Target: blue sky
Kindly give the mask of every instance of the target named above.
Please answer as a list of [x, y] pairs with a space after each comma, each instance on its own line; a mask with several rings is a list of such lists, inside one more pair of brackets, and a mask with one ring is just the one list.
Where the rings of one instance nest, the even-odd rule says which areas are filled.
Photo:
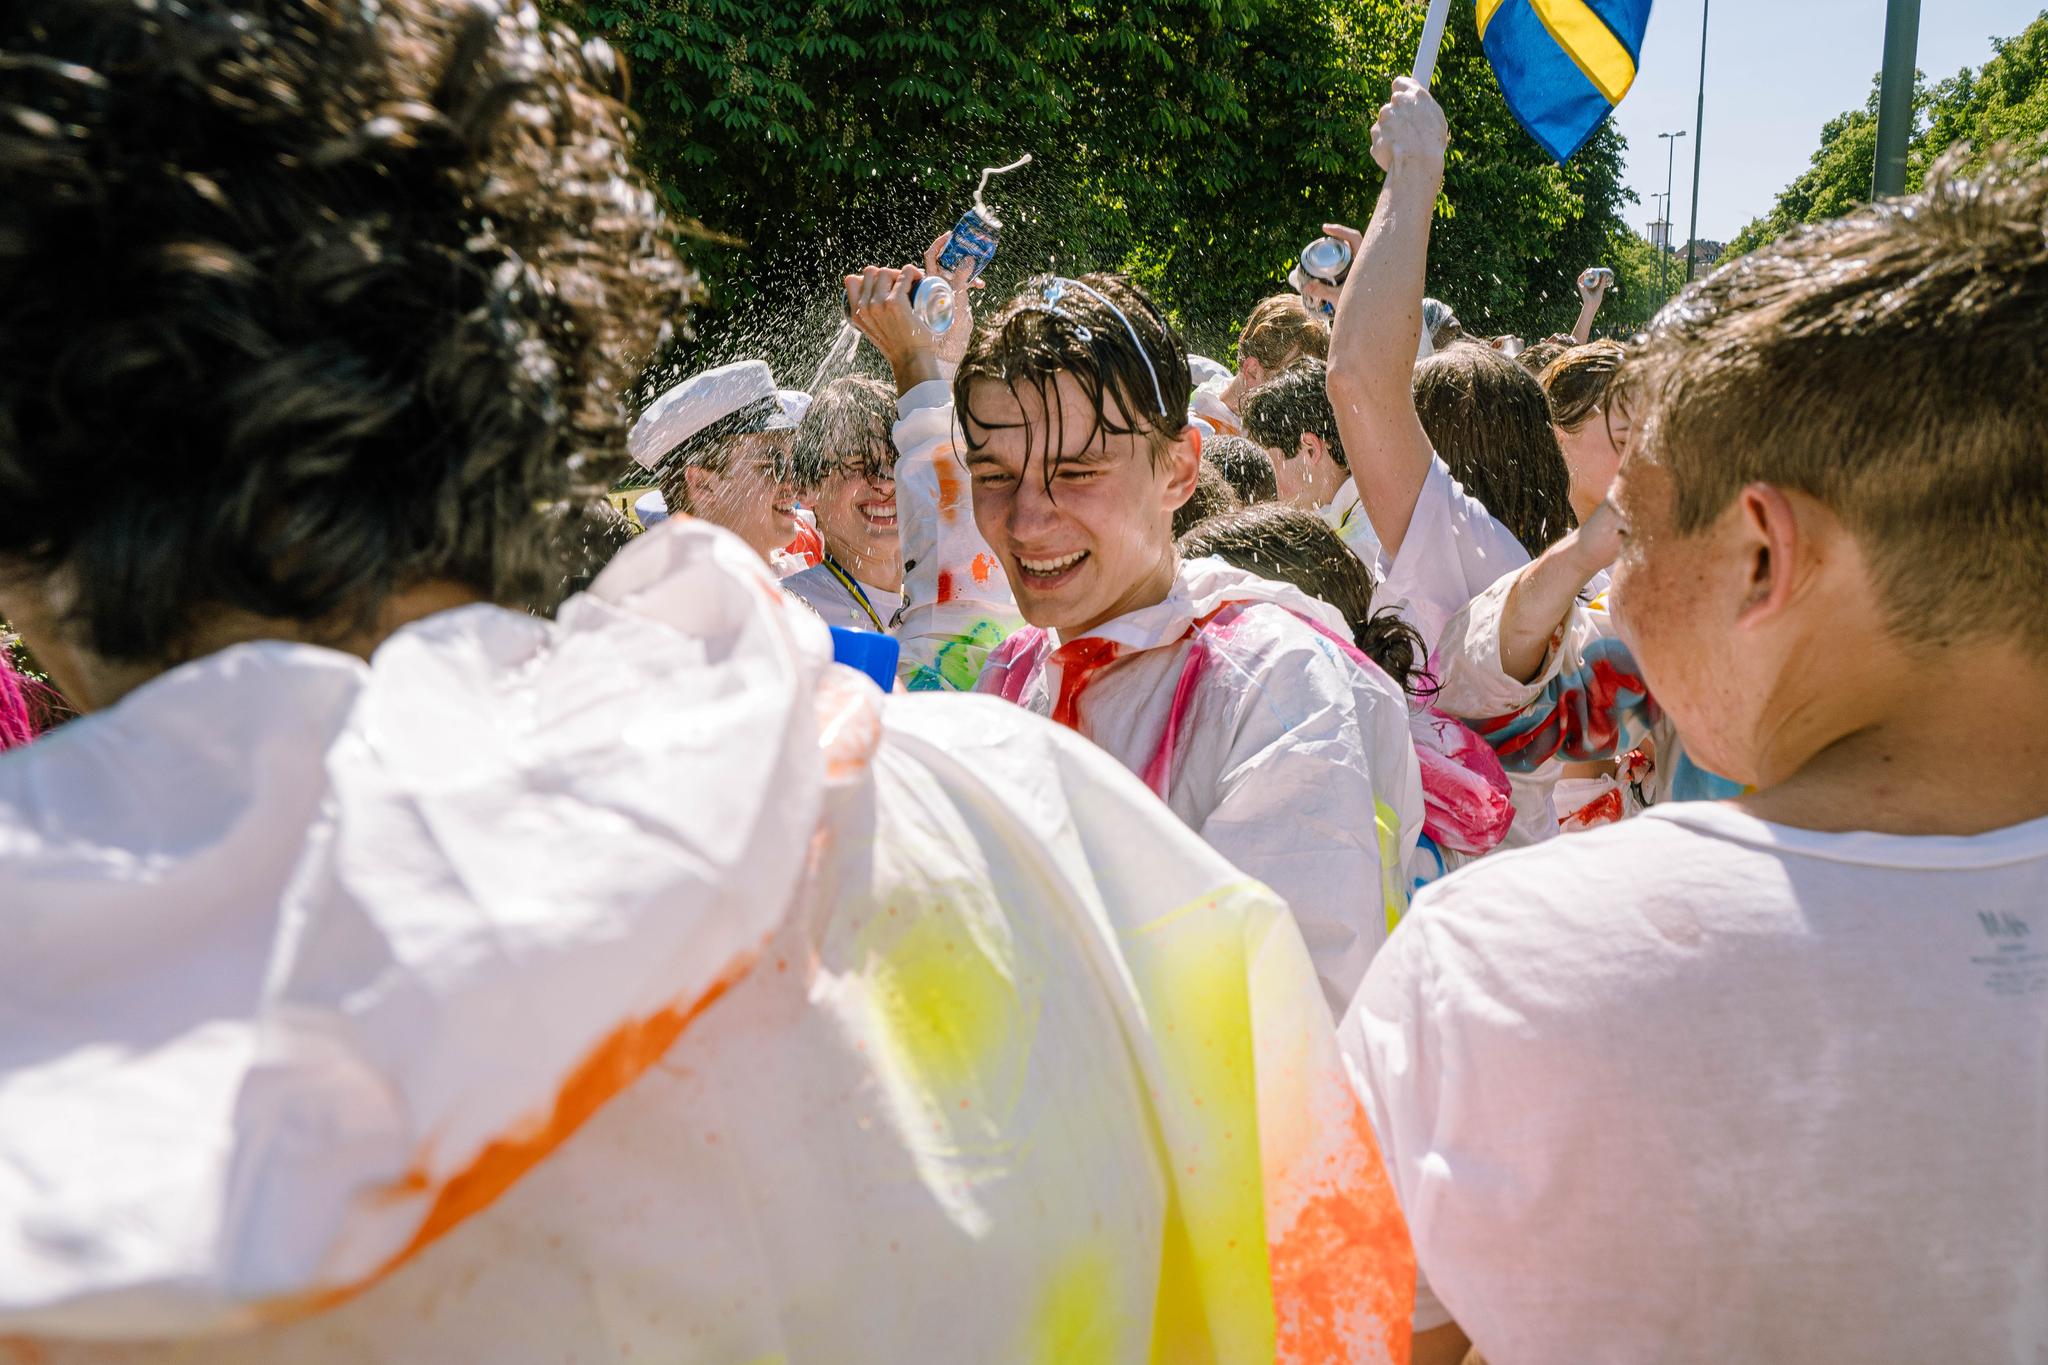
[[[1700, 237], [1725, 241], [1770, 207], [1776, 193], [1805, 170], [1826, 120], [1863, 102], [1882, 59], [1885, 0], [1711, 0], [1700, 221]], [[1634, 88], [1614, 117], [1629, 143], [1627, 183], [1643, 200], [1627, 210], [1639, 232], [1655, 217], [1650, 196], [1665, 189], [1666, 155], [1659, 131], [1683, 129], [1674, 191], [1676, 238], [1683, 242], [1689, 214], [1702, 0], [1656, 0]], [[1946, 77], [1964, 66], [1978, 67], [1992, 54], [1991, 37], [2012, 36], [2043, 11], [2040, 0], [1923, 0], [1918, 63], [1931, 80]]]

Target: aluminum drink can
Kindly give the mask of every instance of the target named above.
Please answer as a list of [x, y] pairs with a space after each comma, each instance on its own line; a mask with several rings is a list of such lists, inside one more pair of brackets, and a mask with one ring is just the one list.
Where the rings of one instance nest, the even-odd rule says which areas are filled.
[[1303, 249], [1299, 258], [1302, 271], [1310, 277], [1328, 284], [1339, 285], [1345, 280], [1352, 262], [1352, 250], [1345, 243], [1329, 237], [1319, 237]]
[[1611, 269], [1595, 267], [1585, 270], [1579, 278], [1579, 288], [1590, 291], [1599, 287], [1603, 282], [1610, 286], [1614, 283], [1615, 275]]
[[[936, 335], [942, 335], [949, 331], [955, 320], [955, 292], [945, 280], [934, 276], [923, 278], [914, 288], [911, 300], [912, 312]], [[853, 304], [850, 296], [842, 294], [841, 299], [843, 311], [850, 316]]]
[[941, 268], [950, 272], [969, 259], [974, 263], [970, 279], [978, 278], [996, 253], [1000, 224], [971, 207], [954, 223], [949, 240], [941, 250], [937, 261]]

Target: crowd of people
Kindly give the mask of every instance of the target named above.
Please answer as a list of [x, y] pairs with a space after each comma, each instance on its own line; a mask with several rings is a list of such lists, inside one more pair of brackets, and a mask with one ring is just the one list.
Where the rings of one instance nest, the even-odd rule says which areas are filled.
[[[623, 66], [610, 49], [490, 0], [18, 0], [0, 28], [0, 608], [50, 677], [0, 680], [0, 1346], [25, 1362], [449, 1360], [1465, 1362], [2048, 1359], [2048, 741], [2022, 719], [2048, 700], [2048, 170], [2035, 148], [1769, 245], [1689, 286], [1636, 340], [1590, 340], [1605, 282], [1589, 271], [1576, 331], [1534, 343], [1474, 335], [1424, 289], [1451, 129], [1426, 86], [1399, 79], [1372, 132], [1384, 183], [1342, 279], [1249, 301], [1232, 369], [1193, 354], [1155, 300], [1118, 273], [1040, 274], [988, 302], [973, 260], [866, 266], [842, 283], [876, 367], [795, 392], [757, 358], [694, 373], [631, 412], [634, 379], [699, 293], [632, 155]], [[833, 660], [875, 636], [895, 642], [894, 685]], [[953, 325], [935, 333], [912, 304], [928, 277], [954, 290]], [[657, 484], [624, 517], [605, 496], [631, 461]]]

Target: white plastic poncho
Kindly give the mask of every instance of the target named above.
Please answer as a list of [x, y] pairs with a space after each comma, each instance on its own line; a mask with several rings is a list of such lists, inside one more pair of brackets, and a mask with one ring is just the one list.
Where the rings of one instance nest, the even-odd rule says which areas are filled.
[[368, 661], [301, 644], [244, 644], [181, 667], [0, 763], [0, 1346], [35, 1361], [688, 1359], [694, 1362], [893, 1360], [1401, 1360], [1413, 1284], [1405, 1233], [1293, 926], [1269, 892], [1242, 880], [1091, 746], [993, 700], [893, 698], [828, 662], [824, 630], [738, 541], [683, 518], [635, 542], [554, 624], [478, 605], [401, 629]]
[[1424, 801], [1406, 697], [1382, 671], [1351, 649], [1342, 614], [1296, 589], [1208, 558], [1181, 563], [1168, 598], [1069, 639], [1026, 627], [992, 655], [978, 685], [1090, 737], [1145, 781], [1190, 828], [1237, 866], [1279, 892], [1299, 923], [1332, 1011], [1340, 1014], [1407, 904], [1407, 865], [1422, 830]]

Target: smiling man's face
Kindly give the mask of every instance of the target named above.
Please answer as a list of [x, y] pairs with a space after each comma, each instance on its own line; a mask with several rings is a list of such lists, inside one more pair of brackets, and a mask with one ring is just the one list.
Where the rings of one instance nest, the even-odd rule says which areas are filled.
[[[985, 444], [966, 452], [977, 527], [1003, 563], [1022, 615], [1030, 623], [1072, 637], [1125, 613], [1163, 600], [1175, 577], [1172, 514], [1191, 496], [1199, 469], [1198, 447], [1184, 435], [1156, 454], [1149, 443], [1162, 439], [1139, 432], [1116, 434], [1095, 423], [1091, 403], [1079, 383], [1064, 373], [1057, 375], [1047, 405], [1026, 385], [1015, 391], [993, 381], [977, 384], [970, 403]], [[1130, 425], [1106, 397], [1115, 426]], [[1052, 457], [1052, 477], [1045, 477], [1048, 449]]]

